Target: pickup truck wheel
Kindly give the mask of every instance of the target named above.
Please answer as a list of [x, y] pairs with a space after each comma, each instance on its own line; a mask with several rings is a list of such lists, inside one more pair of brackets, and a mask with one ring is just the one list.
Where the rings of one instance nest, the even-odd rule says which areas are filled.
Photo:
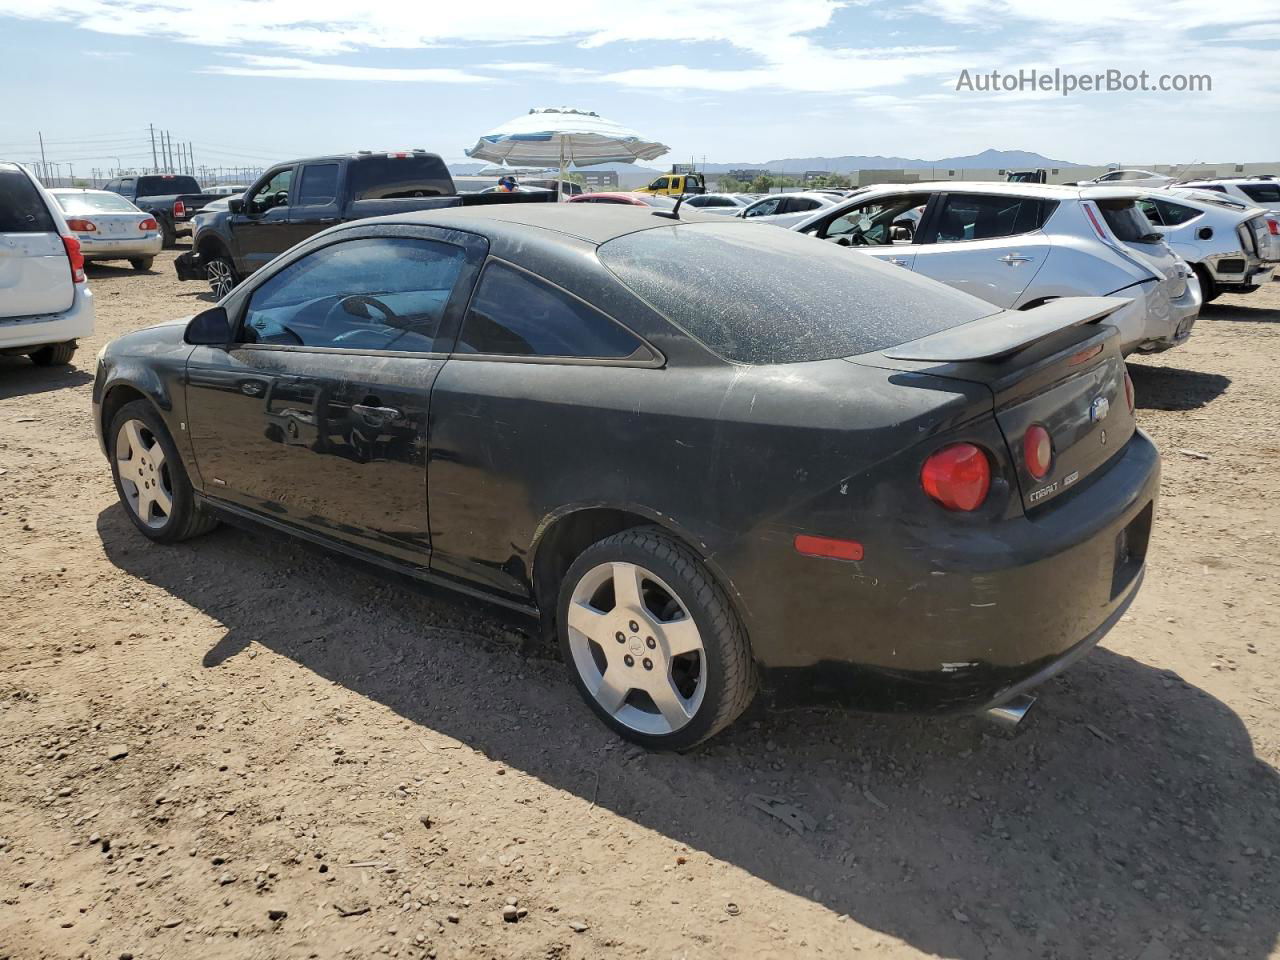
[[176, 246], [176, 234], [174, 226], [168, 218], [163, 216], [158, 218], [162, 237], [162, 248], [169, 249]]
[[51, 344], [29, 353], [29, 357], [36, 365], [45, 367], [66, 365], [70, 363], [77, 348], [77, 342], [73, 340], [57, 344]]
[[238, 278], [234, 266], [227, 257], [214, 257], [206, 263], [206, 274], [211, 290], [216, 298], [220, 300], [229, 294], [238, 282]]
[[137, 400], [124, 405], [113, 418], [107, 432], [111, 469], [119, 497], [136, 528], [151, 540], [166, 543], [177, 542], [207, 532], [216, 526], [216, 519], [198, 508], [193, 489], [177, 449], [162, 419], [154, 407], [147, 400]]
[[149, 257], [143, 258], [134, 258], [129, 260], [130, 265], [135, 271], [142, 272], [148, 271], [153, 267], [154, 258]]

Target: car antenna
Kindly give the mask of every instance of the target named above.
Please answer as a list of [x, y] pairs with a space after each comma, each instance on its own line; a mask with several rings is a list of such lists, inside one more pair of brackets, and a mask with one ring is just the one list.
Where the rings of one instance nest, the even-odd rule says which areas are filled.
[[677, 199], [674, 208], [670, 211], [654, 211], [654, 215], [666, 218], [678, 220], [680, 219], [679, 213], [680, 207], [684, 200], [687, 194], [682, 192]]

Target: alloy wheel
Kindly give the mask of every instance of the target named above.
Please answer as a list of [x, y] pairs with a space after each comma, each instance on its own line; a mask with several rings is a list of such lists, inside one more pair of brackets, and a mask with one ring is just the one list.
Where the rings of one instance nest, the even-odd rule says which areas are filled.
[[165, 452], [158, 439], [142, 420], [132, 419], [123, 423], [117, 435], [115, 446], [116, 465], [122, 491], [128, 505], [141, 522], [155, 530], [164, 527], [173, 511], [173, 493]]
[[220, 300], [230, 293], [235, 285], [234, 277], [231, 266], [224, 259], [214, 259], [207, 264], [207, 277], [215, 297]]
[[572, 594], [567, 615], [569, 645], [576, 668], [595, 702], [618, 722], [635, 732], [658, 736], [674, 733], [690, 723], [701, 705], [706, 691], [706, 659], [702, 637], [687, 607], [672, 588], [646, 568], [629, 562], [613, 562], [596, 565], [579, 580]]

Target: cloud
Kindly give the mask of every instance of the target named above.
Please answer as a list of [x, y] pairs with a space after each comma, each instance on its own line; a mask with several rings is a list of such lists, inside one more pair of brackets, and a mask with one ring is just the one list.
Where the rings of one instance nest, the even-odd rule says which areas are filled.
[[200, 68], [199, 72], [220, 75], [281, 78], [311, 80], [327, 80], [463, 84], [500, 82], [494, 78], [450, 68], [396, 68], [372, 67], [313, 61], [299, 58], [228, 53], [222, 55], [235, 60], [230, 64], [216, 64]]

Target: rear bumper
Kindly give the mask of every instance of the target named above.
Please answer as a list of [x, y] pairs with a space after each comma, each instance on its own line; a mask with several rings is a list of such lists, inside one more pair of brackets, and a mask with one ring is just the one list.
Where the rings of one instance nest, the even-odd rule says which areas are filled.
[[87, 239], [80, 234], [82, 252], [86, 260], [104, 260], [156, 256], [161, 252], [163, 243], [161, 235], [157, 232], [142, 238], [112, 240], [108, 239]]
[[[1139, 430], [1116, 457], [1074, 490], [1032, 513], [989, 524], [939, 529], [929, 524], [898, 523], [890, 543], [865, 545], [867, 559], [854, 565], [806, 558], [784, 559], [771, 571], [774, 584], [804, 584], [787, 590], [780, 609], [753, 609], [749, 624], [753, 645], [769, 679], [801, 679], [811, 690], [855, 694], [858, 707], [919, 712], [963, 712], [998, 703], [1057, 672], [1088, 652], [1121, 617], [1141, 584], [1160, 474], [1159, 455], [1149, 438]], [[764, 620], [778, 633], [761, 635]]]
[[1150, 314], [1144, 340], [1136, 346], [1140, 352], [1160, 352], [1180, 345], [1189, 339], [1203, 302], [1200, 285], [1193, 276], [1187, 280], [1185, 291], [1182, 296], [1169, 301], [1169, 309], [1158, 314]]
[[19, 318], [0, 318], [0, 352], [23, 352], [24, 348], [32, 348], [64, 342], [90, 336], [94, 332], [95, 312], [93, 294], [83, 284], [77, 284], [72, 306], [66, 311], [56, 314]]

